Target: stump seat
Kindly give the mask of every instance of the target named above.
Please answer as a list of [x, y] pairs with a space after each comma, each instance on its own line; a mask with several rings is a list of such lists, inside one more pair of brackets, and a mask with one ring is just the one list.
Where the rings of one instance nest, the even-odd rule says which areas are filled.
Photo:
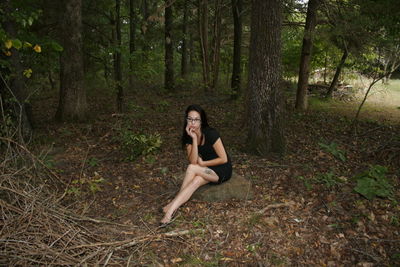
[[[201, 187], [193, 194], [192, 198], [194, 199], [211, 202], [216, 202], [231, 199], [248, 200], [253, 198], [253, 192], [251, 184], [249, 180], [244, 177], [233, 172], [231, 179], [221, 184], [207, 184]], [[183, 173], [182, 178], [183, 180], [184, 175]]]

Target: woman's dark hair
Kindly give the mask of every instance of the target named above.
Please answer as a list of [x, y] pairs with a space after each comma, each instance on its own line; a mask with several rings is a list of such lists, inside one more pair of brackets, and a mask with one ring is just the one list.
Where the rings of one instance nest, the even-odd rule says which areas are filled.
[[187, 125], [187, 121], [188, 113], [191, 111], [195, 111], [199, 113], [200, 114], [201, 124], [201, 131], [204, 132], [204, 130], [208, 127], [209, 127], [206, 113], [203, 108], [198, 105], [193, 104], [188, 106], [185, 112], [184, 118], [183, 129], [182, 138], [181, 136], [182, 147], [184, 148], [186, 144], [192, 143], [191, 142], [191, 137], [187, 134], [186, 129]]

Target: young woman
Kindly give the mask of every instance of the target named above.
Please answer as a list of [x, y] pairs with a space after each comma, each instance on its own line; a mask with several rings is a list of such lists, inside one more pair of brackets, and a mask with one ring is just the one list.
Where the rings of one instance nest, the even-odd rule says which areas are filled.
[[205, 111], [199, 105], [190, 105], [186, 110], [185, 115], [185, 119], [182, 137], [182, 146], [186, 148], [189, 162], [180, 190], [173, 200], [163, 208], [164, 216], [161, 221], [161, 227], [170, 223], [174, 213], [180, 206], [190, 199], [192, 195], [199, 187], [208, 183], [220, 184], [230, 179], [232, 174], [232, 167], [230, 159], [227, 154], [221, 139], [217, 131], [213, 128], [209, 127]]

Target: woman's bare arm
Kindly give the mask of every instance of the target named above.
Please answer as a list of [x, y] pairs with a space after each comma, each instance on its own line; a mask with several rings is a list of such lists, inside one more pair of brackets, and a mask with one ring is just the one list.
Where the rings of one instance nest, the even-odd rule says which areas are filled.
[[218, 138], [216, 142], [214, 143], [213, 147], [215, 151], [218, 156], [217, 158], [207, 161], [200, 160], [199, 165], [204, 167], [220, 165], [225, 163], [228, 162], [228, 158], [223, 144], [221, 140], [221, 138]]
[[197, 164], [198, 162], [198, 152], [197, 141], [194, 141], [193, 139], [193, 144], [190, 144], [186, 145], [187, 152], [188, 156], [188, 159], [191, 164]]

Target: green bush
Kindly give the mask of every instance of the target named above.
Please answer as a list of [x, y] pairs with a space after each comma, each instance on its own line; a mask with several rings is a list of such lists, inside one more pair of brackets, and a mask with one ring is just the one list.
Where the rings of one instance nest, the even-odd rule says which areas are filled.
[[386, 176], [387, 171], [388, 171], [386, 167], [378, 165], [374, 165], [376, 166], [371, 166], [368, 170], [354, 177], [357, 181], [357, 186], [353, 189], [358, 193], [362, 195], [369, 200], [371, 200], [376, 197], [384, 197], [393, 198], [393, 187], [390, 183]]
[[[11, 137], [13, 132], [14, 130], [15, 132], [13, 120], [10, 115], [5, 113], [0, 121], [0, 137]], [[6, 143], [2, 140], [0, 140], [0, 145], [4, 143]]]
[[337, 144], [333, 142], [328, 145], [323, 143], [319, 143], [320, 146], [326, 151], [330, 153], [335, 157], [339, 159], [343, 162], [344, 162], [346, 161], [346, 157], [345, 152], [339, 149]]
[[135, 133], [127, 129], [121, 130], [120, 138], [121, 146], [127, 156], [126, 159], [132, 161], [138, 158], [138, 157], [147, 155], [152, 153], [156, 151], [160, 148], [162, 143], [161, 136], [158, 134], [141, 134]]
[[323, 184], [327, 187], [329, 188], [334, 186], [338, 184], [343, 182], [341, 179], [336, 176], [334, 172], [328, 172], [326, 173], [317, 175], [316, 180], [318, 182]]

